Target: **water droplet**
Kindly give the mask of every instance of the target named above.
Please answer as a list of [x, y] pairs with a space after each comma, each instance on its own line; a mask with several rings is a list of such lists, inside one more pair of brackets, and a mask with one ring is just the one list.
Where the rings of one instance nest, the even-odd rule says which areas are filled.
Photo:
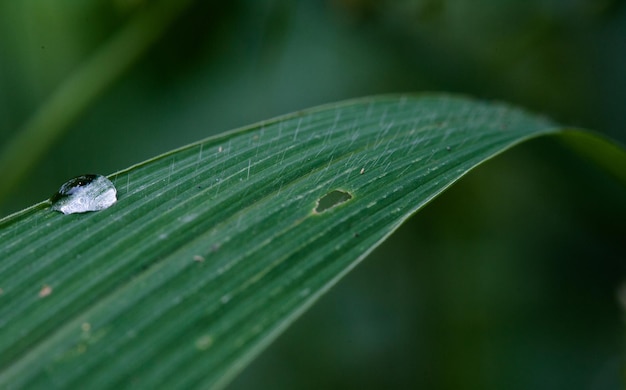
[[57, 193], [54, 194], [50, 200], [52, 209], [67, 214], [79, 213], [102, 210], [107, 208], [114, 204], [117, 200], [115, 187], [111, 181], [102, 175], [89, 174], [76, 177], [70, 180], [61, 186]]

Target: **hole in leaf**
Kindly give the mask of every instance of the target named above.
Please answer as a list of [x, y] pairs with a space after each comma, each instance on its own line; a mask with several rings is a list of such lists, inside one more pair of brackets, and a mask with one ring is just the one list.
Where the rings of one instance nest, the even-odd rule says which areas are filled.
[[318, 201], [314, 213], [320, 213], [324, 212], [345, 202], [351, 199], [352, 195], [346, 191], [338, 190], [334, 190], [321, 197]]

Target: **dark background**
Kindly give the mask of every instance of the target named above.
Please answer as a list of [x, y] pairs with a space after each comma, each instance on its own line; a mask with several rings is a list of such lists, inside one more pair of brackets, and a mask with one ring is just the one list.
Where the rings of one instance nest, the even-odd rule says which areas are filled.
[[[506, 153], [467, 176], [408, 222], [283, 335], [231, 384], [231, 388], [314, 389], [324, 388], [533, 389], [621, 389], [624, 325], [618, 297], [626, 272], [626, 190], [601, 171], [579, 159], [554, 140], [536, 140]], [[311, 106], [370, 94], [429, 91], [445, 91], [516, 104], [549, 116], [564, 124], [588, 128], [626, 144], [626, 3], [616, 0], [415, 0], [253, 1], [193, 2], [148, 52], [91, 104], [0, 207], [3, 216], [46, 198], [70, 177], [89, 172], [108, 174], [179, 146], [239, 126]], [[139, 0], [80, 1], [62, 0], [54, 2], [27, 0], [0, 3], [0, 149], [18, 132], [44, 101], [121, 27], [151, 2]]]

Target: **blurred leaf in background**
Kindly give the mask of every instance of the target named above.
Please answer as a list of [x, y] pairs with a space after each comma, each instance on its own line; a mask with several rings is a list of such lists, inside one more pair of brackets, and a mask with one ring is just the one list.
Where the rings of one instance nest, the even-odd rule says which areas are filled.
[[[238, 0], [226, 3], [188, 2], [141, 55], [100, 91], [0, 205], [0, 214], [6, 215], [47, 197], [69, 178], [87, 172], [107, 174], [176, 147], [234, 127], [317, 104], [377, 93], [437, 90], [507, 101], [547, 114], [561, 122], [594, 129], [625, 144], [626, 58], [626, 6], [620, 0], [476, 0], [416, 0], [252, 1]], [[232, 384], [232, 388], [411, 388], [580, 388], [607, 389], [617, 387], [623, 324], [615, 295], [625, 273], [626, 255], [626, 204], [621, 187], [550, 141], [536, 141], [480, 168], [424, 210], [298, 322]], [[20, 132], [41, 106], [126, 26], [151, 9], [155, 2], [140, 0], [59, 1], [27, 0], [0, 3], [0, 151]]]

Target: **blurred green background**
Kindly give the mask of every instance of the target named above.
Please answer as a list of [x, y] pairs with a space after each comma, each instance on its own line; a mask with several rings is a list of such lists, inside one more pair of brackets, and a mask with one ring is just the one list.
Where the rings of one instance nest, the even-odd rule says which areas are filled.
[[[314, 389], [375, 388], [482, 389], [621, 389], [624, 325], [617, 294], [626, 274], [626, 189], [552, 140], [537, 140], [508, 152], [472, 173], [418, 214], [299, 320], [231, 384], [230, 388]], [[108, 174], [174, 148], [229, 129], [318, 104], [379, 93], [445, 91], [510, 102], [547, 115], [565, 124], [593, 129], [626, 145], [626, 3], [618, 0], [403, 0], [253, 1], [238, 0], [227, 2], [189, 2], [144, 54], [94, 98], [0, 205], [3, 216], [49, 197], [66, 179], [85, 173]], [[0, 151], [26, 126], [29, 119], [124, 27], [149, 11], [158, 2], [143, 0], [26, 0], [0, 2]]]

